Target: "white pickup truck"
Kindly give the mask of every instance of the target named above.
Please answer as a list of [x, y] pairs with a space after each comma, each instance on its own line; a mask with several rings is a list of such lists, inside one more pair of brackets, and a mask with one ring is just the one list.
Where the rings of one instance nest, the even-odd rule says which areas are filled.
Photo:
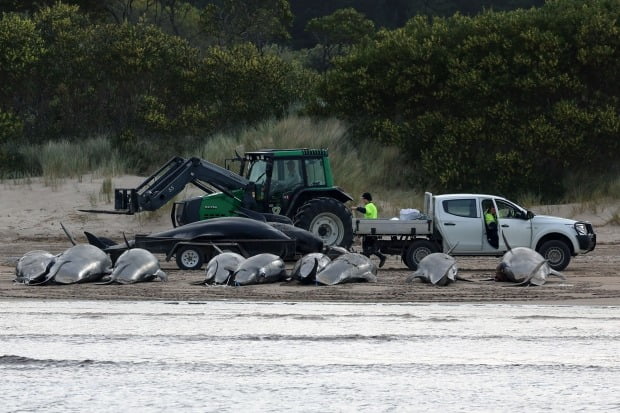
[[[373, 237], [376, 248], [385, 254], [399, 254], [410, 269], [415, 270], [420, 260], [430, 253], [446, 251], [453, 247], [452, 256], [502, 256], [507, 250], [502, 233], [512, 248], [517, 247], [528, 247], [537, 251], [548, 260], [551, 267], [559, 271], [567, 267], [572, 256], [587, 253], [593, 250], [596, 244], [596, 236], [590, 223], [551, 216], [537, 215], [502, 197], [482, 194], [450, 194], [434, 196], [427, 192], [425, 196], [424, 210], [421, 219], [405, 220], [383, 219], [354, 219], [353, 226], [355, 234], [363, 237]], [[487, 227], [483, 213], [491, 206], [497, 211], [497, 236], [494, 241], [488, 241], [493, 229]]]

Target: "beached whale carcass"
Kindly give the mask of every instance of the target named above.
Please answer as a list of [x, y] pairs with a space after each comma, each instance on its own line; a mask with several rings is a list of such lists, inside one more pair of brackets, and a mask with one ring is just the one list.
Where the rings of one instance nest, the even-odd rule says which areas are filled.
[[458, 269], [455, 258], [450, 255], [454, 249], [459, 245], [457, 243], [444, 253], [432, 253], [425, 256], [419, 263], [417, 269], [411, 276], [407, 277], [406, 282], [413, 282], [417, 277], [424, 282], [439, 286], [445, 286], [459, 280], [471, 282], [473, 281], [463, 278], [458, 275]]
[[346, 253], [336, 258], [330, 263], [320, 272], [316, 276], [316, 282], [326, 285], [332, 285], [351, 282], [377, 282], [377, 266], [367, 257], [361, 254], [355, 253]]
[[563, 274], [551, 268], [548, 262], [538, 252], [526, 247], [521, 247], [511, 248], [504, 234], [502, 234], [505, 244], [508, 249], [496, 269], [496, 273], [495, 280], [512, 282], [518, 285], [535, 285], [539, 286], [544, 284], [549, 276], [553, 275], [565, 280], [566, 278]]
[[248, 258], [239, 265], [233, 276], [235, 285], [244, 285], [264, 283], [270, 283], [284, 280], [287, 276], [284, 261], [277, 255], [267, 253], [263, 253]]
[[316, 281], [316, 275], [324, 269], [332, 261], [330, 257], [323, 253], [310, 253], [301, 257], [295, 264], [291, 272], [291, 277], [296, 280], [302, 283], [312, 283]]
[[150, 252], [146, 250], [138, 248], [134, 248], [126, 251], [118, 258], [110, 275], [105, 278], [104, 283], [111, 283], [128, 284], [151, 281], [158, 278], [162, 281], [167, 281], [167, 274], [161, 270], [158, 259]]
[[55, 283], [64, 284], [83, 283], [97, 281], [112, 270], [112, 263], [108, 255], [98, 248], [88, 244], [78, 244], [68, 249], [58, 256], [48, 275], [48, 281], [52, 279]]
[[246, 258], [239, 254], [234, 252], [222, 252], [214, 257], [207, 263], [206, 270], [206, 275], [205, 280], [200, 284], [215, 284], [219, 285], [224, 284], [231, 284], [233, 280], [233, 275], [241, 263], [245, 261]]
[[566, 278], [563, 274], [551, 268], [546, 260], [537, 252], [531, 249], [523, 247], [517, 247], [506, 252], [496, 269], [496, 273], [495, 280], [512, 282], [518, 285], [535, 285], [539, 286], [544, 284], [549, 276], [553, 275], [565, 280]]
[[310, 253], [321, 252], [324, 248], [324, 244], [323, 240], [313, 233], [309, 231], [291, 224], [276, 222], [269, 222], [269, 225], [284, 233], [290, 238], [296, 240], [296, 252], [302, 255]]
[[432, 253], [423, 258], [418, 265], [418, 269], [410, 276], [405, 280], [408, 282], [413, 282], [416, 277], [427, 283], [440, 286], [445, 286], [457, 280], [458, 269], [456, 264], [456, 260], [450, 255], [443, 253]]
[[56, 256], [46, 251], [40, 250], [33, 250], [23, 255], [18, 261], [16, 265], [16, 275], [15, 282], [27, 284], [34, 284], [45, 280], [48, 273], [56, 258]]
[[[62, 253], [54, 257], [51, 265], [47, 264], [47, 271], [34, 277], [28, 278], [18, 274], [15, 281], [24, 283], [30, 285], [40, 285], [52, 282], [60, 284], [70, 284], [97, 281], [112, 271], [112, 263], [108, 255], [98, 248], [88, 244], [79, 244], [73, 246]], [[42, 260], [40, 266], [45, 265], [49, 258], [46, 254], [33, 254], [27, 259], [38, 259]], [[23, 271], [24, 265], [18, 262], [18, 265]]]

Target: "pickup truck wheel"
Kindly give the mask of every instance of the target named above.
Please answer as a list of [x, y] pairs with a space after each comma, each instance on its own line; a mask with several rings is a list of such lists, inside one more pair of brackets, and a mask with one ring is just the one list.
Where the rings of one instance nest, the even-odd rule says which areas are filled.
[[413, 271], [417, 270], [419, 262], [425, 257], [433, 253], [440, 252], [436, 244], [430, 241], [426, 240], [417, 240], [412, 243], [405, 252], [403, 256], [403, 260], [409, 269], [413, 270]]
[[542, 244], [538, 252], [548, 261], [550, 267], [557, 271], [562, 271], [567, 267], [571, 259], [570, 249], [565, 242], [558, 240], [551, 240]]
[[179, 268], [185, 270], [198, 270], [202, 267], [204, 260], [201, 250], [196, 247], [190, 246], [181, 246], [176, 253], [176, 262]]
[[324, 246], [341, 246], [348, 249], [351, 246], [353, 239], [352, 216], [350, 211], [344, 204], [333, 198], [322, 197], [309, 200], [298, 209], [293, 221], [295, 226], [308, 230], [323, 240]]

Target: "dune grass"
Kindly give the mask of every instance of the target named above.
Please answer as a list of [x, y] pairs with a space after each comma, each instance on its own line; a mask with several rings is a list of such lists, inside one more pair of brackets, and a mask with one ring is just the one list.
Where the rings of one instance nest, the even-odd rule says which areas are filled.
[[[378, 145], [370, 140], [352, 141], [347, 133], [347, 124], [334, 118], [319, 120], [292, 115], [281, 120], [268, 121], [236, 133], [220, 134], [209, 137], [183, 137], [185, 150], [172, 154], [186, 157], [197, 156], [224, 167], [226, 159], [234, 157], [235, 152], [242, 154], [246, 151], [271, 148], [328, 148], [333, 173], [337, 184], [354, 198], [353, 205], [357, 205], [361, 193], [367, 191], [372, 193], [382, 217], [398, 216], [400, 208], [422, 208], [424, 191], [413, 188], [412, 183], [416, 174], [423, 173], [406, 160], [397, 147]], [[113, 140], [106, 136], [99, 136], [84, 140], [61, 140], [34, 146], [25, 146], [19, 150], [26, 163], [39, 166], [44, 183], [54, 188], [68, 178], [81, 180], [86, 174], [105, 178], [99, 193], [93, 197], [93, 202], [111, 203], [113, 198], [112, 177], [133, 172], [131, 157], [114, 147]], [[574, 174], [567, 178], [568, 190], [562, 202], [575, 204], [573, 213], [588, 212], [597, 212], [600, 205], [620, 199], [620, 174], [617, 167], [606, 176], [594, 177], [584, 174]], [[543, 194], [524, 194], [513, 200], [526, 207], [542, 204]], [[168, 206], [141, 218], [158, 217], [171, 211]], [[170, 153], [144, 153], [154, 159], [165, 159]], [[30, 178], [25, 174], [14, 179], [15, 183], [28, 183]], [[179, 195], [177, 199], [197, 194], [189, 189]], [[153, 161], [152, 172], [162, 165]], [[174, 151], [170, 145], [162, 145], [169, 151]], [[620, 221], [617, 214], [611, 221]], [[234, 164], [231, 169], [238, 173]]]
[[67, 178], [77, 179], [81, 181], [82, 177], [87, 174], [109, 177], [124, 173], [126, 169], [126, 163], [113, 148], [109, 138], [102, 136], [77, 142], [66, 140], [52, 141], [39, 145], [27, 146], [22, 149], [21, 153], [26, 163], [40, 166], [41, 174], [44, 184], [51, 187], [56, 187]]

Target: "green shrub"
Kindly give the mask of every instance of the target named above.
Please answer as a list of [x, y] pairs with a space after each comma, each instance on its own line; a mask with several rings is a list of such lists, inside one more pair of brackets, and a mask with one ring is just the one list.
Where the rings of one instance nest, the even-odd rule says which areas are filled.
[[542, 8], [498, 13], [489, 11], [475, 17], [456, 16], [431, 20], [421, 17], [412, 18], [402, 29], [378, 32], [375, 42], [358, 45], [348, 55], [334, 60], [334, 68], [327, 73], [319, 87], [312, 113], [339, 117], [351, 124], [351, 136], [358, 141], [370, 140], [379, 144], [396, 144], [408, 156], [408, 164], [419, 169], [413, 174], [415, 186], [436, 191], [473, 191], [496, 192], [509, 196], [530, 192], [545, 194], [545, 199], [560, 199], [566, 190], [565, 179], [567, 171], [583, 169], [597, 173], [614, 161], [620, 148], [617, 137], [620, 132], [620, 86], [613, 80], [620, 69], [620, 2], [614, 0], [576, 1], [550, 1]]

